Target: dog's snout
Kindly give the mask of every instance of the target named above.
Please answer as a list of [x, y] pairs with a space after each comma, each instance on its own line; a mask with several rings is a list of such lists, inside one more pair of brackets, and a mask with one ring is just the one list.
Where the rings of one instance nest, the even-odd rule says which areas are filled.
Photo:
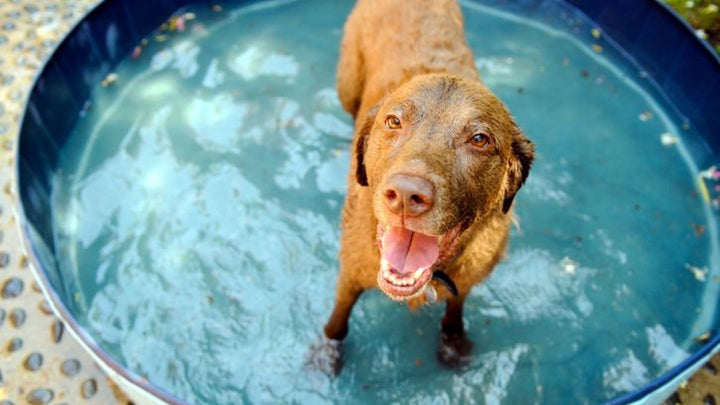
[[400, 215], [407, 217], [417, 217], [427, 212], [432, 208], [435, 198], [435, 186], [429, 181], [420, 177], [406, 174], [394, 174], [388, 179], [387, 186], [384, 192], [384, 201], [386, 206], [393, 214]]

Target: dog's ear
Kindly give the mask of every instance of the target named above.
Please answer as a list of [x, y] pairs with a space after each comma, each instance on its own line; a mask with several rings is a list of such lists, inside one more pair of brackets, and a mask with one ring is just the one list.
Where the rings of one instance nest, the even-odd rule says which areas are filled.
[[525, 138], [518, 128], [513, 137], [512, 145], [512, 154], [509, 164], [509, 173], [502, 208], [503, 213], [507, 213], [511, 207], [515, 196], [527, 178], [534, 158], [535, 148], [531, 141]]
[[364, 161], [367, 139], [372, 129], [379, 106], [374, 106], [368, 110], [366, 114], [362, 117], [358, 117], [357, 120], [362, 120], [359, 124], [357, 132], [355, 148], [356, 168], [356, 181], [362, 186], [368, 186], [367, 175]]

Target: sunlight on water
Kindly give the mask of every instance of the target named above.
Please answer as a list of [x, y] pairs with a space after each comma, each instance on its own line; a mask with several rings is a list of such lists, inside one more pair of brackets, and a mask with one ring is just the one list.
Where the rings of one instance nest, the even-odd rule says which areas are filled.
[[[537, 161], [516, 205], [521, 227], [513, 231], [510, 252], [487, 282], [471, 291], [464, 322], [475, 345], [473, 362], [460, 373], [439, 367], [434, 354], [442, 307], [436, 304], [411, 313], [374, 291], [363, 296], [352, 316], [344, 372], [333, 381], [304, 369], [305, 356], [332, 308], [337, 269], [338, 224], [349, 164], [353, 122], [340, 106], [334, 89], [337, 50], [350, 1], [257, 2], [215, 12], [198, 5], [186, 32], [173, 32], [166, 42], [151, 41], [140, 55], [117, 66], [118, 83], [95, 91], [91, 107], [66, 145], [54, 195], [59, 261], [69, 285], [70, 308], [99, 344], [124, 365], [182, 399], [199, 404], [273, 403], [480, 403], [491, 404], [599, 402], [640, 387], [686, 358], [695, 348], [694, 338], [710, 328], [714, 308], [702, 307], [703, 299], [717, 300], [714, 218], [695, 191], [694, 164], [682, 143], [664, 147], [659, 138], [665, 132], [684, 138], [698, 135], [678, 131], [677, 120], [659, 106], [634, 70], [606, 44], [603, 52], [593, 51], [586, 37], [592, 26], [572, 11], [552, 2], [515, 14], [463, 2], [469, 42], [484, 80], [507, 104], [538, 151]], [[698, 281], [686, 266], [709, 268], [708, 281]]]

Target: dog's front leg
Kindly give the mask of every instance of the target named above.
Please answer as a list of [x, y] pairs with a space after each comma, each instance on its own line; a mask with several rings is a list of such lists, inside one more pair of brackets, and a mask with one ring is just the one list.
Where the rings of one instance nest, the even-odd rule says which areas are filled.
[[345, 338], [348, 332], [348, 327], [349, 319], [352, 309], [357, 301], [363, 290], [355, 286], [347, 285], [350, 283], [345, 283], [341, 280], [338, 284], [335, 306], [333, 311], [329, 319], [324, 328], [325, 336], [329, 339], [341, 341]]
[[313, 368], [331, 376], [337, 376], [343, 367], [342, 350], [342, 342], [348, 332], [348, 328], [349, 318], [352, 310], [359, 297], [364, 290], [353, 285], [347, 282], [343, 282], [342, 276], [338, 284], [335, 306], [331, 315], [324, 328], [324, 335], [319, 342], [311, 347], [308, 363]]
[[466, 296], [466, 294], [455, 297], [449, 297], [447, 300], [447, 305], [445, 314], [442, 320], [440, 338], [438, 346], [438, 360], [443, 364], [450, 367], [458, 367], [466, 364], [469, 362], [473, 344], [467, 337], [465, 333], [462, 319], [463, 307]]

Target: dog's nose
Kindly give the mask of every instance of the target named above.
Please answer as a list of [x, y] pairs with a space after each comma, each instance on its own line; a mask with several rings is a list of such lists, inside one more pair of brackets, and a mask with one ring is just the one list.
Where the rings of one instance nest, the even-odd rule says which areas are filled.
[[397, 173], [388, 178], [387, 187], [384, 192], [384, 200], [387, 207], [393, 214], [409, 217], [416, 217], [425, 213], [431, 209], [434, 203], [435, 193], [435, 186], [429, 181], [417, 176]]

